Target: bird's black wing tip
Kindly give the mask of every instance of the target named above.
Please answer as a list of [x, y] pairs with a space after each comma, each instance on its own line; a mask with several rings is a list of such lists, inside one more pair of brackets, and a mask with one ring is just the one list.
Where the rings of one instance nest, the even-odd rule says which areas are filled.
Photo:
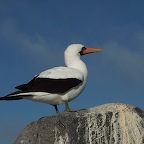
[[0, 100], [19, 100], [24, 98], [17, 96], [6, 96], [4, 97], [0, 97]]
[[23, 85], [19, 85], [15, 87], [16, 89], [21, 90], [25, 90], [29, 87], [28, 86], [27, 84], [21, 84]]
[[21, 93], [21, 91], [17, 91], [15, 92], [14, 92], [5, 96], [1, 97], [0, 96], [0, 100], [18, 100], [23, 99], [21, 96], [17, 95], [15, 95]]

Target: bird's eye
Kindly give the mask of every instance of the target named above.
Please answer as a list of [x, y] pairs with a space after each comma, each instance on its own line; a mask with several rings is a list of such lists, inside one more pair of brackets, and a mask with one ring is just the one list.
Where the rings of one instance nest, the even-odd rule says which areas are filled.
[[82, 47], [82, 51], [87, 49], [86, 48], [86, 47]]
[[86, 47], [82, 47], [81, 51], [80, 52], [79, 51], [80, 55], [84, 55], [83, 51], [86, 50]]

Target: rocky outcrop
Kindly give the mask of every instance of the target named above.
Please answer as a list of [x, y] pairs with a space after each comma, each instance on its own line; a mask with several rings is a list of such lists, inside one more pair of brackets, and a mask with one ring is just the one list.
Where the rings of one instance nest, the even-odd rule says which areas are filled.
[[33, 122], [26, 127], [19, 135], [14, 144], [144, 144], [144, 111], [136, 107], [124, 104], [107, 104], [84, 110], [80, 110], [76, 112], [65, 112], [55, 116], [47, 117], [42, 118], [37, 121]]

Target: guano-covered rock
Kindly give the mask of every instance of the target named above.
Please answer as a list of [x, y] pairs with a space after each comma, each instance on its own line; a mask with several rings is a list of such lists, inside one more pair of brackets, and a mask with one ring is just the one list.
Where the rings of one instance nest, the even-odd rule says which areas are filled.
[[55, 116], [47, 117], [42, 118], [37, 121], [33, 122], [26, 127], [19, 135], [14, 144], [144, 144], [144, 111], [136, 107], [124, 104], [107, 104], [84, 110], [80, 110], [76, 112], [65, 112]]

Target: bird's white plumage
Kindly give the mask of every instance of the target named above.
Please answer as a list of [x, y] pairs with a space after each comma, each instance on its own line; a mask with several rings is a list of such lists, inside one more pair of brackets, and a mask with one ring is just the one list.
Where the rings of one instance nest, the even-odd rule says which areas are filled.
[[[25, 99], [29, 99], [29, 100], [41, 102], [50, 104], [55, 105], [67, 102], [72, 100], [77, 97], [81, 93], [84, 88], [86, 84], [87, 76], [87, 70], [86, 66], [80, 58], [80, 53], [79, 53], [84, 46], [80, 44], [73, 44], [69, 46], [68, 47], [65, 51], [64, 56], [66, 67], [55, 67], [51, 69], [46, 70], [37, 75], [36, 78], [37, 79], [41, 78], [41, 81], [44, 77], [45, 81], [47, 79], [54, 79], [59, 80], [57, 79], [62, 79], [66, 80], [72, 78], [72, 79], [76, 79], [81, 81], [81, 83], [72, 88], [67, 91], [63, 93], [53, 93], [38, 91], [27, 91], [23, 93], [9, 95], [12, 96], [20, 96], [24, 98]], [[32, 82], [33, 84], [33, 81]]]
[[38, 76], [38, 78], [44, 78], [59, 79], [63, 79], [74, 78], [78, 79], [82, 81], [82, 83], [77, 86], [73, 88], [72, 88], [66, 92], [61, 94], [54, 94], [42, 92], [31, 92], [31, 95], [34, 95], [29, 97], [24, 97], [24, 98], [36, 101], [38, 101], [51, 104], [58, 104], [63, 103], [66, 101], [70, 101], [77, 97], [82, 91], [84, 88], [86, 84], [87, 76], [87, 70], [86, 66], [80, 58], [80, 53], [79, 53], [84, 46], [80, 44], [73, 44], [69, 46], [68, 47], [65, 51], [64, 55], [66, 67], [55, 67], [51, 69], [41, 72]]
[[47, 78], [56, 79], [60, 79], [75, 78], [83, 81], [84, 80], [84, 76], [83, 73], [73, 68], [63, 67], [54, 67], [54, 68], [46, 70], [47, 71], [44, 71], [37, 76], [40, 78]]

